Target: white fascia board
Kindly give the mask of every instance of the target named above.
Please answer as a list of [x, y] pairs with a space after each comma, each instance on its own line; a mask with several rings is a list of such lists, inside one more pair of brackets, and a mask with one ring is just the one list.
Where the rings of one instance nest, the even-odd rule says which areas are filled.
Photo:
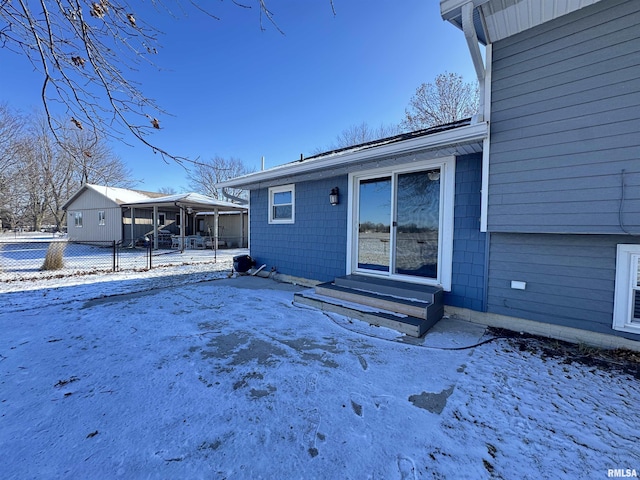
[[482, 140], [487, 136], [488, 126], [486, 122], [482, 122], [475, 124], [457, 128], [421, 137], [345, 153], [336, 153], [315, 159], [278, 166], [271, 169], [250, 174], [216, 184], [216, 188], [230, 187], [241, 188], [246, 185], [288, 176], [301, 174], [371, 159], [394, 155], [398, 155], [412, 151], [446, 146], [456, 144]]
[[463, 5], [472, 1], [474, 8], [490, 1], [488, 0], [440, 0], [440, 7], [441, 15], [444, 20], [448, 20], [453, 17], [460, 15], [460, 12]]

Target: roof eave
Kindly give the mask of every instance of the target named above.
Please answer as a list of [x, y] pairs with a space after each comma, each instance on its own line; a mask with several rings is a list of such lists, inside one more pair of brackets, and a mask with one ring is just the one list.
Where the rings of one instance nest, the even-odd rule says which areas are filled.
[[353, 152], [331, 155], [321, 158], [291, 164], [287, 164], [215, 184], [217, 188], [238, 188], [284, 177], [331, 168], [338, 165], [342, 166], [346, 164], [359, 162], [365, 159], [373, 159], [386, 156], [401, 154], [416, 150], [436, 148], [454, 144], [482, 140], [487, 136], [488, 126], [486, 122], [482, 122], [432, 134], [427, 136], [415, 138]]
[[491, 0], [440, 0], [440, 7], [441, 15], [443, 19], [448, 21], [452, 19], [461, 15], [461, 10], [463, 5], [468, 3], [469, 1], [473, 1], [474, 8], [479, 6], [490, 1]]
[[485, 30], [484, 22], [478, 8], [482, 5], [489, 2], [491, 0], [441, 0], [440, 3], [441, 17], [459, 29], [463, 31], [462, 20], [462, 7], [471, 1], [474, 9], [473, 20], [476, 32], [475, 32], [479, 42], [486, 46], [489, 42], [488, 36]]

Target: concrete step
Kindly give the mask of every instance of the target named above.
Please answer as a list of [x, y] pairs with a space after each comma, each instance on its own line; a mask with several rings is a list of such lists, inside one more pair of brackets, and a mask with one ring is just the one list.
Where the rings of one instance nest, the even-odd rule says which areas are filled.
[[319, 310], [332, 312], [366, 322], [372, 325], [387, 327], [413, 337], [422, 337], [442, 316], [428, 320], [424, 318], [419, 318], [385, 311], [346, 301], [333, 297], [326, 296], [318, 294], [314, 289], [294, 293], [294, 302], [300, 304], [310, 306]]

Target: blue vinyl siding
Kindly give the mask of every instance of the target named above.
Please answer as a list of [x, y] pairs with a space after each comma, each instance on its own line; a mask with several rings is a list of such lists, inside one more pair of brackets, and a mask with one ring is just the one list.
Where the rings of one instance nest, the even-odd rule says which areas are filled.
[[485, 311], [485, 279], [487, 240], [487, 235], [479, 230], [480, 223], [481, 183], [481, 172], [482, 158], [481, 154], [456, 157], [456, 186], [454, 212], [454, 229], [452, 277], [452, 287], [451, 292], [445, 292], [445, 304], [480, 311]]
[[[268, 269], [274, 267], [282, 274], [319, 281], [329, 281], [346, 273], [347, 229], [347, 200], [348, 176], [341, 176], [328, 179], [296, 183], [295, 224], [273, 225], [268, 224], [268, 188], [251, 190], [251, 254], [259, 265], [266, 264]], [[485, 307], [485, 286], [486, 234], [479, 232], [481, 172], [481, 154], [457, 157], [456, 164], [456, 187], [454, 211], [454, 240], [452, 290], [445, 295], [445, 304], [482, 311]], [[332, 207], [329, 203], [329, 191], [337, 185], [340, 190], [340, 204]]]
[[493, 47], [490, 176], [488, 227], [491, 232], [568, 233], [622, 234], [626, 231], [640, 232], [640, 92], [640, 1], [604, 0], [595, 4], [495, 43]]
[[[268, 224], [268, 187], [251, 191], [250, 217], [251, 255], [259, 265], [266, 264], [268, 269], [275, 267], [279, 273], [319, 281], [329, 281], [346, 273], [347, 221], [347, 193], [348, 177], [346, 175], [320, 180], [295, 183], [295, 224]], [[333, 207], [329, 202], [329, 193], [336, 185], [340, 190], [340, 203]]]

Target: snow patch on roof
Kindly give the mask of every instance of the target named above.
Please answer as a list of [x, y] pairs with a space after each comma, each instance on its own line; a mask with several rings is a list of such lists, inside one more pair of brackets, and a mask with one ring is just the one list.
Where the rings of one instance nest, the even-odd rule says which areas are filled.
[[93, 184], [85, 184], [85, 187], [94, 191], [110, 199], [119, 205], [127, 203], [132, 203], [151, 199], [155, 197], [162, 196], [162, 194], [122, 188], [97, 185]]

